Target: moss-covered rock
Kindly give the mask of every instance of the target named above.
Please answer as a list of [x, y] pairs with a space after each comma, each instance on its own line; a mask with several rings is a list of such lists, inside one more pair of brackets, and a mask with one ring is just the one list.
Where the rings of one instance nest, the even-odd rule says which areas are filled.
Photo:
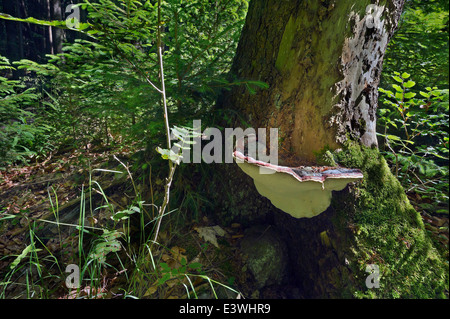
[[285, 278], [288, 261], [287, 251], [284, 243], [280, 238], [279, 234], [271, 229], [271, 227], [263, 226], [255, 226], [248, 229], [245, 234], [244, 238], [241, 243], [241, 248], [242, 252], [247, 258], [246, 264], [255, 281], [257, 289], [270, 285], [282, 284]]

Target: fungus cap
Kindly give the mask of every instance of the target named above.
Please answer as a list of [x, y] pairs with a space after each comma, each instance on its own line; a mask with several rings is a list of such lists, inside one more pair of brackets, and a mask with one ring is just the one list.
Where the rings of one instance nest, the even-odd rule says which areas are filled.
[[[270, 200], [274, 206], [296, 218], [310, 218], [318, 215], [327, 209], [331, 203], [332, 191], [338, 191], [342, 190], [350, 183], [362, 179], [363, 175], [360, 170], [337, 167], [311, 167], [301, 166], [296, 168], [276, 165], [258, 160], [251, 156], [244, 154], [244, 139], [239, 139], [236, 144], [236, 148], [233, 154], [235, 161], [242, 170], [253, 179], [256, 188], [259, 193]], [[248, 140], [249, 144], [257, 140], [253, 137]]]

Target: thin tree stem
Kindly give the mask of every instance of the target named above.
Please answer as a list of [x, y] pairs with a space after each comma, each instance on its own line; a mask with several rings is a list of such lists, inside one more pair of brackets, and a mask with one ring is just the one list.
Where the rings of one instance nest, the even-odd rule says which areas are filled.
[[[168, 113], [165, 84], [164, 76], [163, 61], [162, 53], [162, 49], [160, 46], [159, 49], [160, 62], [161, 78], [162, 98], [163, 102], [164, 114], [165, 125], [167, 138], [167, 146], [169, 150], [171, 148], [170, 129], [168, 114]], [[173, 163], [170, 160], [169, 163]]]
[[[161, 92], [164, 111], [164, 116], [168, 149], [171, 149], [170, 128], [168, 114], [164, 74], [163, 59], [162, 43], [161, 36], [161, 0], [158, 0], [158, 17], [157, 40], [158, 51], [160, 67], [161, 88]], [[164, 213], [169, 202], [170, 193], [170, 189], [176, 167], [175, 163], [169, 160], [169, 175], [166, 181], [164, 199], [158, 213], [158, 220], [154, 238], [154, 242], [157, 242], [160, 227]]]
[[[174, 174], [176, 169], [176, 165], [172, 164], [170, 166], [170, 170], [169, 175], [166, 181], [165, 189], [165, 193], [163, 202], [159, 210], [158, 215], [158, 220], [154, 238], [153, 242], [157, 242], [158, 237], [161, 224], [164, 213], [169, 202], [170, 194], [170, 189]], [[171, 160], [170, 163], [172, 163]]]

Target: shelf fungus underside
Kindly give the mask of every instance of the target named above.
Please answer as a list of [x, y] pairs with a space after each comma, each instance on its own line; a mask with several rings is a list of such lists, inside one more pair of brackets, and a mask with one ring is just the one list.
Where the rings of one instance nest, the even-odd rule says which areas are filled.
[[306, 166], [295, 167], [279, 166], [257, 160], [252, 157], [244, 155], [239, 149], [236, 149], [233, 154], [235, 161], [242, 170], [254, 180], [255, 187], [260, 194], [270, 200], [274, 206], [296, 218], [310, 218], [318, 215], [326, 210], [331, 203], [332, 191], [338, 191], [342, 190], [350, 183], [362, 179], [363, 175], [360, 170], [337, 167], [304, 167]]

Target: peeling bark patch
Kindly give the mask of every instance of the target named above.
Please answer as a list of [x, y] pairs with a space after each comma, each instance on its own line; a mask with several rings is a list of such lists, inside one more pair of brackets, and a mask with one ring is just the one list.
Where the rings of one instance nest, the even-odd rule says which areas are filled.
[[[338, 133], [336, 139], [338, 143], [344, 143], [348, 132], [348, 128], [353, 128], [350, 132], [366, 146], [377, 145], [376, 130], [376, 114], [378, 94], [377, 90], [380, 77], [383, 58], [390, 37], [390, 33], [386, 25], [387, 20], [381, 17], [381, 13], [388, 14], [388, 8], [372, 4], [365, 16], [361, 18], [358, 13], [352, 12], [349, 16], [349, 22], [353, 27], [353, 36], [346, 39], [343, 47], [341, 59], [341, 70], [343, 78], [335, 87], [336, 96], [343, 96], [335, 106], [337, 110], [331, 121], [338, 127]], [[355, 125], [355, 123], [365, 123], [365, 125]]]

